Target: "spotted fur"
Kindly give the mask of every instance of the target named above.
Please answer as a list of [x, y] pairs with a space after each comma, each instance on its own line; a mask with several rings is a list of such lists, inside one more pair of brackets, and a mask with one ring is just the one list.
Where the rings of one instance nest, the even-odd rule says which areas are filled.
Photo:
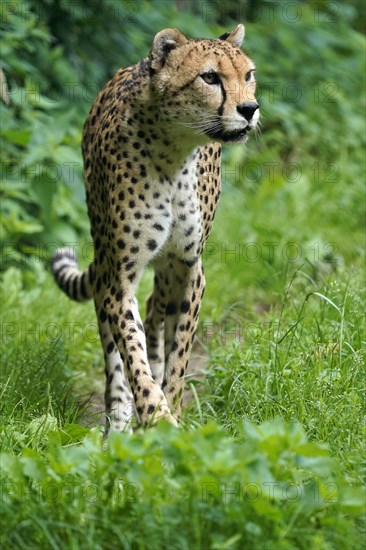
[[[82, 143], [87, 201], [95, 252], [92, 264], [83, 273], [78, 270], [75, 256], [67, 249], [58, 250], [53, 261], [53, 270], [57, 283], [72, 299], [83, 300], [93, 296], [105, 358], [106, 387], [105, 398], [110, 426], [116, 430], [127, 429], [133, 414], [142, 425], [148, 425], [163, 417], [175, 425], [179, 417], [186, 370], [192, 346], [205, 284], [201, 255], [210, 231], [220, 193], [220, 171], [221, 143], [245, 142], [249, 130], [257, 125], [259, 112], [255, 97], [254, 63], [240, 50], [245, 28], [240, 26], [216, 40], [189, 40], [176, 29], [166, 29], [156, 35], [149, 56], [134, 66], [119, 70], [100, 92], [85, 123]], [[149, 263], [155, 271], [153, 292], [148, 300], [146, 321], [142, 323], [134, 294], [140, 277]]]

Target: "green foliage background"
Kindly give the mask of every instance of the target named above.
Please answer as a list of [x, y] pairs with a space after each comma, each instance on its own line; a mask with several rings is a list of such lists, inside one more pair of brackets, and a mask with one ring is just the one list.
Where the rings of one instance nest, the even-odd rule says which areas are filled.
[[[364, 480], [364, 325], [365, 298], [364, 185], [365, 163], [364, 2], [218, 0], [206, 1], [166, 0], [77, 0], [16, 0], [1, 4], [1, 148], [0, 259], [2, 299], [1, 372], [2, 501], [4, 516], [2, 543], [7, 548], [165, 548], [308, 548], [313, 549], [360, 548], [364, 535], [361, 485]], [[205, 386], [194, 380], [191, 385], [194, 399], [187, 408], [179, 433], [164, 425], [146, 434], [114, 434], [105, 451], [98, 429], [85, 427], [85, 407], [79, 399], [100, 390], [102, 357], [97, 337], [85, 331], [94, 318], [92, 305], [71, 304], [55, 287], [47, 267], [54, 248], [67, 242], [75, 245], [83, 266], [90, 259], [89, 224], [86, 214], [80, 146], [82, 124], [99, 89], [119, 67], [133, 64], [148, 54], [154, 34], [165, 27], [176, 27], [189, 36], [215, 38], [240, 22], [246, 23], [245, 49], [255, 60], [263, 131], [246, 146], [226, 147], [223, 162], [223, 190], [214, 229], [204, 255], [208, 284], [197, 337], [208, 357]], [[259, 484], [264, 498], [231, 491], [235, 485]], [[51, 484], [58, 494], [56, 500], [42, 495], [42, 484]], [[283, 489], [301, 487], [301, 498], [283, 498]], [[98, 489], [98, 499], [86, 498], [83, 490], [88, 483]], [[145, 298], [152, 276], [147, 272], [139, 293]], [[267, 482], [278, 488], [271, 498], [263, 489]], [[202, 499], [202, 487], [210, 486], [209, 499]]]

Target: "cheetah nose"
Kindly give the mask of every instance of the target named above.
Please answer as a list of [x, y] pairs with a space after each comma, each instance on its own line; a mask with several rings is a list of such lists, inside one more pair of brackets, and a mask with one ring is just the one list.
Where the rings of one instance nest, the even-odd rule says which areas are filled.
[[237, 110], [249, 123], [252, 118], [255, 112], [259, 107], [259, 104], [255, 102], [246, 102], [241, 105], [237, 106]]

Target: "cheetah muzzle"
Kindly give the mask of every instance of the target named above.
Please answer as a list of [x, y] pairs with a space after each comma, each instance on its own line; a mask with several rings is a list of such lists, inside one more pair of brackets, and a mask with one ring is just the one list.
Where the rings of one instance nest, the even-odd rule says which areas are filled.
[[[52, 268], [57, 284], [70, 298], [81, 301], [93, 298], [105, 357], [107, 427], [118, 431], [129, 429], [134, 416], [141, 425], [150, 425], [163, 417], [175, 425], [179, 421], [185, 375], [195, 333], [205, 282], [201, 256], [211, 229], [220, 192], [220, 171], [221, 143], [245, 142], [249, 131], [258, 124], [259, 111], [255, 96], [254, 64], [240, 49], [244, 36], [243, 24], [217, 39], [188, 39], [175, 29], [165, 29], [155, 36], [149, 57], [131, 67], [119, 70], [98, 95], [84, 126], [82, 148], [87, 202], [94, 248], [94, 260], [84, 272], [79, 271], [76, 259], [70, 247], [58, 249], [53, 259]], [[142, 323], [134, 294], [140, 277], [149, 263], [155, 271], [153, 291], [148, 300], [146, 320]]]

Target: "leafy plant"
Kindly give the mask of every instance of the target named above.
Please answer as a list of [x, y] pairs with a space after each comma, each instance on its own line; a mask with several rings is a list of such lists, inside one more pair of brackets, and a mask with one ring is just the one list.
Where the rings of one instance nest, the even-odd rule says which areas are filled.
[[[260, 548], [317, 547], [336, 548], [343, 544], [355, 549], [361, 541], [353, 531], [351, 519], [362, 512], [363, 494], [357, 489], [348, 487], [335, 462], [322, 445], [309, 443], [301, 426], [277, 420], [256, 426], [247, 422], [239, 426], [240, 436], [235, 440], [229, 437], [217, 426], [212, 424], [187, 432], [178, 431], [163, 423], [153, 430], [142, 435], [115, 434], [109, 439], [107, 452], [103, 454], [101, 437], [95, 430], [88, 434], [81, 445], [61, 448], [56, 445], [58, 431], [49, 427], [49, 449], [45, 457], [36, 452], [25, 451], [18, 457], [7, 454], [2, 456], [2, 476], [6, 525], [2, 538], [9, 544], [66, 545], [87, 548], [91, 543], [105, 547], [174, 548], [239, 548], [245, 546]], [[25, 510], [37, 519], [37, 524], [26, 522], [23, 515]]]

